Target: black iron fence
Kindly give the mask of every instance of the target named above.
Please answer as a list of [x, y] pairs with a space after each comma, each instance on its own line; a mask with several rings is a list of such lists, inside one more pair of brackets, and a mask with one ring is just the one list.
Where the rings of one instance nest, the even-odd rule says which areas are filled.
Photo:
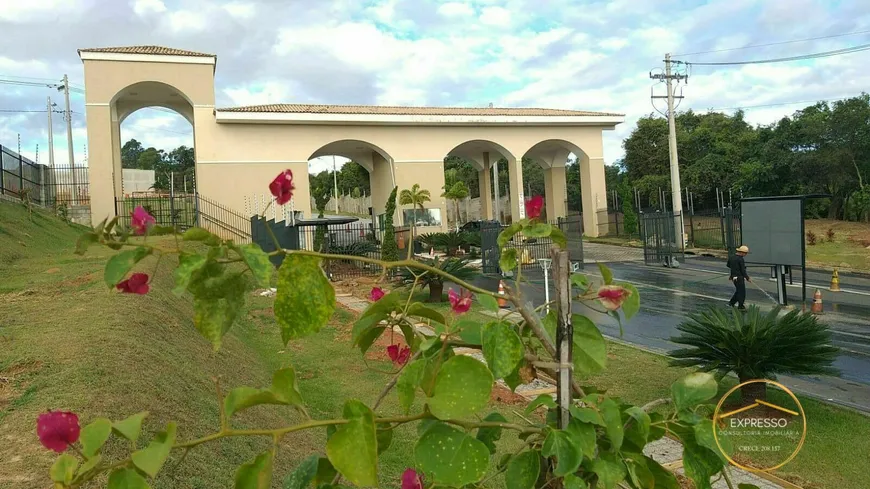
[[182, 232], [187, 229], [194, 226], [202, 227], [223, 238], [239, 243], [252, 242], [251, 219], [234, 210], [198, 194], [174, 193], [150, 193], [119, 198], [115, 200], [116, 211], [120, 224], [130, 225], [132, 211], [140, 206], [155, 218], [156, 224], [164, 226], [171, 226]]
[[90, 203], [88, 176], [88, 167], [71, 168], [67, 167], [51, 167], [36, 163], [7, 147], [0, 145], [0, 190], [0, 194], [24, 200], [46, 207], [56, 207], [62, 205], [69, 207], [87, 207]]

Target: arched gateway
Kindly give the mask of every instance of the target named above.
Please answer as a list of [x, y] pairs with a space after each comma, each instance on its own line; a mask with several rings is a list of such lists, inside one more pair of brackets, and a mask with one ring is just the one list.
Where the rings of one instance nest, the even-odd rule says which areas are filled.
[[[284, 104], [215, 108], [214, 83], [217, 56], [156, 46], [79, 49], [85, 75], [92, 221], [117, 214], [116, 199], [122, 198], [120, 122], [133, 111], [150, 106], [169, 107], [191, 121], [194, 131], [197, 192], [213, 200], [242, 212], [246, 197], [263, 193], [269, 181], [284, 168], [292, 169], [296, 180], [295, 210], [311, 215], [307, 165], [310, 158], [323, 154], [348, 154], [371, 171], [374, 213], [382, 212], [386, 194], [395, 185], [404, 190], [417, 182], [434, 196], [430, 205], [446, 217], [446, 202], [440, 197], [444, 183], [443, 159], [449, 155], [460, 155], [476, 163], [482, 187], [489, 184], [492, 163], [506, 159], [510, 177], [510, 215], [524, 217], [521, 161], [524, 155], [543, 162], [550, 182], [564, 182], [564, 159], [570, 151], [582, 160], [583, 221], [587, 236], [598, 236], [599, 226], [606, 227], [606, 193], [603, 162], [602, 133], [625, 120], [622, 114], [552, 109], [399, 107]], [[548, 218], [564, 217], [564, 183], [548, 184]], [[482, 192], [482, 208], [491, 216], [492, 203], [488, 192]], [[401, 211], [395, 219], [401, 223]]]

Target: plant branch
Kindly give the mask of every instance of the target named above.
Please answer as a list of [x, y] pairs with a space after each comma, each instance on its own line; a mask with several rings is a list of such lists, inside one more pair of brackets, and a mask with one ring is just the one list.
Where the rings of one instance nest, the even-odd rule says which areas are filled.
[[417, 351], [408, 361], [393, 377], [390, 381], [384, 388], [379, 395], [372, 409], [377, 410], [381, 403], [396, 384], [399, 377], [406, 366], [421, 356], [421, 351]]

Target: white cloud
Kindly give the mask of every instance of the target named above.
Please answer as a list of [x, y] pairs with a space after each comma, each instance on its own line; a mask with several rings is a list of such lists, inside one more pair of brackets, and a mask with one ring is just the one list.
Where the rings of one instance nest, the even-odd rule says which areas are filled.
[[135, 0], [133, 3], [133, 10], [136, 15], [143, 17], [152, 14], [158, 14], [166, 11], [166, 7], [162, 0]]
[[241, 20], [245, 20], [253, 18], [256, 12], [256, 7], [253, 3], [237, 2], [231, 2], [223, 5], [223, 9], [227, 11], [232, 16]]
[[81, 0], [77, 3], [69, 0], [30, 0], [22, 1], [10, 0], [2, 2], [2, 8], [0, 8], [0, 21], [23, 24], [30, 22], [44, 21], [48, 19], [61, 18], [68, 15], [72, 18], [77, 18], [83, 8], [87, 8], [92, 2], [92, 0]]
[[439, 5], [437, 12], [441, 15], [449, 18], [460, 17], [466, 17], [474, 15], [474, 9], [468, 3], [458, 2], [447, 2]]
[[199, 31], [203, 30], [206, 26], [206, 18], [201, 11], [199, 12], [187, 10], [180, 10], [169, 13], [169, 24], [172, 30], [178, 33], [182, 32], [187, 33]]
[[240, 87], [223, 89], [223, 91], [230, 99], [233, 105], [243, 106], [248, 105], [258, 105], [272, 103], [279, 103], [289, 101], [289, 92], [287, 84], [273, 81], [263, 83], [259, 88]]
[[504, 27], [511, 24], [511, 12], [503, 7], [494, 6], [483, 8], [480, 18], [481, 23], [486, 25]]

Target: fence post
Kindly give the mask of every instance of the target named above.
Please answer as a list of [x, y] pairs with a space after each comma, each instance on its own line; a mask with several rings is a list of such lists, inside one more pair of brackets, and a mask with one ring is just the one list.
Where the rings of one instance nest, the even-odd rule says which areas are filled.
[[5, 169], [3, 163], [3, 156], [5, 152], [2, 145], [0, 145], [0, 194], [5, 194], [5, 186], [4, 177]]
[[19, 197], [21, 197], [23, 190], [23, 159], [20, 153], [18, 153], [19, 169], [19, 184], [18, 193]]
[[554, 270], [554, 277], [557, 307], [556, 360], [559, 364], [557, 384], [557, 403], [559, 407], [559, 429], [566, 429], [570, 421], [569, 409], [572, 403], [572, 373], [573, 326], [571, 322], [571, 288], [570, 277], [571, 273], [568, 252], [554, 247], [551, 251], [552, 263]]
[[693, 247], [695, 247], [694, 224], [693, 220], [694, 214], [693, 212], [690, 212], [689, 217], [690, 231], [689, 236], [690, 234], [690, 239]]

